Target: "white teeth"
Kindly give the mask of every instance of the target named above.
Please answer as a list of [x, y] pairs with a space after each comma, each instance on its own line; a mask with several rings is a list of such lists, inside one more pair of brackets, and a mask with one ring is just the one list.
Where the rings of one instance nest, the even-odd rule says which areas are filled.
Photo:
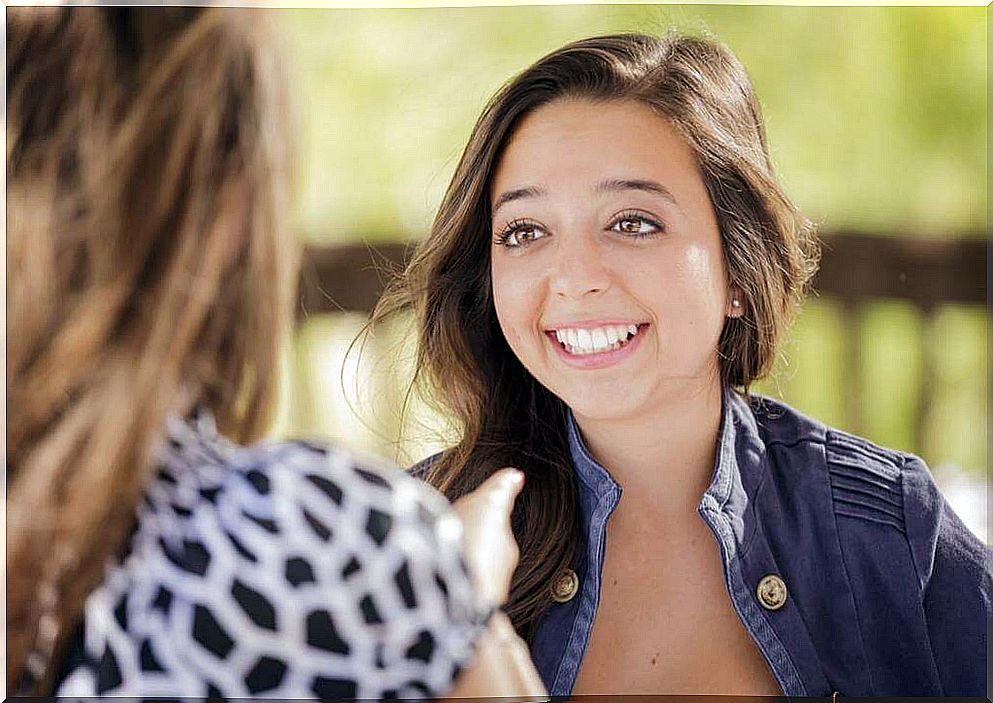
[[595, 328], [564, 328], [555, 330], [556, 339], [564, 346], [569, 353], [578, 355], [600, 353], [617, 349], [627, 343], [630, 338], [638, 334], [638, 324], [612, 325]]

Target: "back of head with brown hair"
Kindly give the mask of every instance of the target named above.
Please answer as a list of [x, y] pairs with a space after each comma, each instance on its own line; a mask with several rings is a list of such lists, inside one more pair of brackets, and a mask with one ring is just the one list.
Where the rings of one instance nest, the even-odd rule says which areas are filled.
[[7, 45], [8, 479], [7, 507], [8, 641], [8, 689], [43, 692], [51, 676], [51, 657], [79, 616], [83, 600], [101, 578], [106, 560], [121, 549], [167, 416], [203, 405], [213, 411], [221, 430], [242, 441], [255, 437], [267, 424], [274, 396], [280, 333], [287, 325], [298, 255], [280, 220], [287, 207], [288, 143], [279, 65], [268, 41], [257, 35], [258, 13], [223, 9], [78, 7], [8, 10]]

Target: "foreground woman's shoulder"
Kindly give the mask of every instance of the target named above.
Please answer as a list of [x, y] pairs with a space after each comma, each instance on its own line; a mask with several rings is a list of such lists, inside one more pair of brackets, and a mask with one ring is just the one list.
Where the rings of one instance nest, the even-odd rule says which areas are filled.
[[59, 695], [250, 696], [377, 698], [437, 695], [446, 692], [461, 666], [467, 663], [483, 623], [461, 555], [459, 525], [443, 498], [423, 484], [377, 462], [334, 447], [293, 441], [240, 447], [202, 430], [185, 425], [173, 428], [160, 467], [139, 508], [137, 526], [124, 559], [109, 569], [106, 581], [86, 602], [82, 665], [66, 681]]

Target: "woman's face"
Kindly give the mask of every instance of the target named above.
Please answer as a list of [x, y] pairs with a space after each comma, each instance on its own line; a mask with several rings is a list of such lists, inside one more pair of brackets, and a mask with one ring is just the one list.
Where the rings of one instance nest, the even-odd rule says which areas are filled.
[[538, 108], [521, 122], [498, 163], [490, 195], [492, 215], [492, 283], [497, 319], [511, 348], [529, 372], [583, 418], [620, 419], [642, 415], [665, 403], [719, 383], [717, 345], [725, 317], [739, 311], [731, 305], [717, 221], [691, 149], [669, 122], [639, 102], [563, 100]]

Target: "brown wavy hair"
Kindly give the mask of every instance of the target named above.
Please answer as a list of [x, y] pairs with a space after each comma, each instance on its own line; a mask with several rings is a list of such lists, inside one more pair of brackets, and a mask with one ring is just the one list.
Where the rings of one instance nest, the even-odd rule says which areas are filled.
[[645, 104], [670, 122], [690, 145], [717, 216], [730, 283], [743, 293], [744, 316], [727, 320], [718, 347], [722, 382], [744, 391], [771, 369], [779, 340], [790, 323], [816, 267], [818, 251], [812, 228], [780, 187], [770, 161], [759, 104], [744, 67], [727, 47], [711, 39], [672, 33], [665, 37], [631, 34], [601, 36], [574, 42], [549, 54], [515, 77], [493, 97], [475, 126], [426, 240], [417, 248], [403, 278], [390, 289], [377, 308], [374, 321], [406, 309], [416, 313], [419, 346], [414, 385], [433, 405], [456, 419], [462, 440], [423, 467], [424, 477], [453, 500], [475, 487], [499, 466], [518, 466], [526, 472], [526, 482], [512, 521], [522, 554], [512, 585], [508, 611], [519, 633], [528, 639], [539, 616], [549, 602], [551, 583], [571, 563], [579, 541], [576, 485], [565, 434], [566, 407], [531, 376], [513, 354], [499, 328], [492, 299], [490, 269], [491, 216], [489, 187], [501, 153], [522, 118], [541, 106], [563, 98], [602, 101], [631, 100]]
[[297, 265], [296, 244], [281, 223], [287, 207], [288, 131], [279, 60], [269, 39], [260, 34], [259, 13], [229, 9], [76, 7], [9, 9], [7, 28], [7, 407], [7, 692], [46, 692], [61, 645], [79, 619], [83, 601], [101, 579], [106, 560], [121, 550], [168, 414], [185, 415], [197, 405], [211, 409], [224, 433], [246, 442], [266, 428], [274, 398], [281, 332], [287, 328]]

